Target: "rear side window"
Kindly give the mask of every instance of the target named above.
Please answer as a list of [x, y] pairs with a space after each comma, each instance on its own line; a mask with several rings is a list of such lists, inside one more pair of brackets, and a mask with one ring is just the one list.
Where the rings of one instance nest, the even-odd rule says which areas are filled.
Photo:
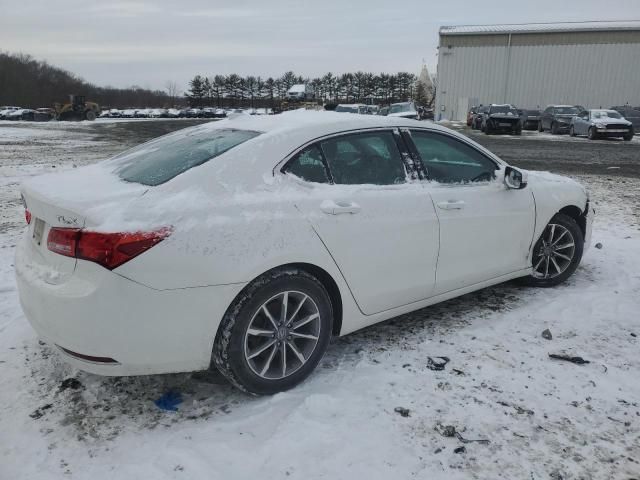
[[154, 186], [164, 183], [192, 168], [201, 165], [238, 145], [259, 135], [260, 132], [246, 130], [230, 129], [210, 130], [196, 129], [191, 131], [181, 132], [165, 136], [127, 151], [115, 157], [113, 161], [116, 165], [115, 173], [125, 181]]
[[401, 156], [392, 133], [387, 131], [347, 135], [334, 138], [321, 142], [321, 146], [335, 184], [365, 184], [386, 185], [402, 183], [406, 182], [406, 174]]
[[285, 172], [292, 174], [306, 181], [318, 183], [329, 183], [329, 181], [320, 149], [315, 145], [305, 149], [296, 155], [287, 165]]

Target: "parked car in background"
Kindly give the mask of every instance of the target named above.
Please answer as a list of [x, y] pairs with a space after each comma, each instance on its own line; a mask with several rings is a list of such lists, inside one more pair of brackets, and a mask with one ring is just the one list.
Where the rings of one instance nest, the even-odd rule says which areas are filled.
[[56, 117], [56, 111], [52, 108], [46, 107], [36, 109], [33, 118], [34, 121], [49, 121]]
[[585, 135], [590, 139], [617, 137], [621, 137], [626, 141], [631, 141], [634, 135], [634, 131], [632, 123], [622, 117], [620, 113], [614, 110], [598, 109], [582, 110], [578, 115], [574, 116], [570, 125], [569, 134], [572, 136], [581, 135]]
[[583, 110], [583, 107], [576, 105], [550, 105], [542, 112], [539, 119], [538, 130], [540, 132], [547, 130], [554, 134], [561, 134], [568, 133], [572, 118]]
[[474, 116], [477, 114], [478, 110], [479, 107], [475, 106], [472, 106], [467, 113], [467, 115], [466, 122], [467, 126], [471, 126], [473, 121]]
[[522, 128], [526, 130], [537, 130], [540, 118], [541, 112], [539, 109], [522, 109], [521, 120]]
[[35, 115], [35, 110], [31, 109], [26, 109], [21, 108], [15, 109], [10, 111], [4, 115], [4, 120], [14, 120], [12, 121], [21, 120], [33, 120]]
[[149, 113], [149, 117], [152, 118], [168, 118], [167, 109], [161, 108], [157, 108], [159, 109], [150, 109]]
[[396, 117], [412, 119], [419, 120], [420, 117], [414, 102], [403, 102], [399, 103], [394, 103], [390, 105], [388, 116], [392, 117]]
[[338, 104], [334, 112], [343, 113], [366, 114], [367, 110], [367, 106], [363, 104]]
[[196, 118], [201, 116], [202, 114], [202, 110], [199, 108], [193, 107], [195, 108], [191, 108], [186, 111], [186, 117], [189, 118]]
[[21, 108], [22, 107], [10, 106], [0, 106], [0, 119], [6, 119], [6, 116], [10, 113], [16, 110], [20, 110]]
[[393, 317], [516, 278], [531, 286], [550, 287], [563, 283], [575, 272], [590, 241], [594, 213], [585, 188], [571, 179], [549, 173], [526, 172], [513, 167], [466, 136], [438, 125], [399, 118], [301, 111], [275, 117], [241, 115], [227, 122], [213, 122], [167, 135], [127, 151], [103, 163], [30, 179], [20, 188], [29, 226], [16, 247], [15, 266], [18, 293], [26, 316], [41, 338], [74, 367], [104, 376], [145, 375], [216, 368], [234, 385], [253, 394], [272, 394], [292, 388], [309, 376], [319, 363], [333, 338]]
[[389, 111], [389, 107], [385, 106], [386, 107], [381, 107], [378, 112], [377, 115], [383, 116], [387, 116]]
[[482, 117], [481, 130], [487, 135], [495, 133], [511, 133], [516, 135], [520, 135], [522, 131], [522, 125], [519, 113], [515, 107], [509, 104], [491, 104], [483, 114]]
[[488, 106], [482, 106], [482, 105], [478, 107], [476, 112], [472, 115], [471, 124], [471, 129], [481, 129], [482, 124], [484, 115], [485, 115], [489, 108]]
[[122, 111], [122, 117], [125, 118], [134, 118], [136, 115], [136, 109], [126, 109]]
[[611, 109], [616, 111], [622, 115], [625, 119], [632, 123], [635, 133], [640, 132], [640, 106], [636, 107], [632, 107], [627, 105], [628, 106], [621, 106], [611, 107]]

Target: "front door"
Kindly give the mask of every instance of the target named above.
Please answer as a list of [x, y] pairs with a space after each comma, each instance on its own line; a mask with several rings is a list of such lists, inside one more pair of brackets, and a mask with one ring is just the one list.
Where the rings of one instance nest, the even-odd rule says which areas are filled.
[[439, 242], [438, 221], [434, 207], [420, 182], [408, 181], [397, 138], [392, 130], [376, 130], [332, 137], [319, 141], [302, 151], [287, 164], [284, 171], [307, 181], [329, 184], [312, 188], [307, 187], [305, 181], [297, 182], [300, 188], [309, 188], [309, 193], [304, 200], [297, 200], [296, 205], [309, 220], [341, 271], [362, 313], [369, 315], [425, 299], [433, 293]]
[[535, 226], [535, 213], [534, 200], [530, 189], [517, 190], [509, 189], [503, 183], [504, 172], [497, 163], [471, 145], [451, 135], [429, 131], [411, 130], [411, 137], [426, 170], [429, 180], [425, 182], [426, 189], [431, 197], [440, 222], [440, 245], [437, 269], [435, 294], [451, 291], [527, 268], [530, 262], [528, 257]]

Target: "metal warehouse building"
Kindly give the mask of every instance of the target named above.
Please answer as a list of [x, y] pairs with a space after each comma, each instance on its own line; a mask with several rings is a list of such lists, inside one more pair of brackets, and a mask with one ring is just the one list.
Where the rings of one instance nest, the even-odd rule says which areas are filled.
[[440, 37], [437, 72], [436, 119], [463, 120], [469, 107], [473, 105], [496, 103], [511, 103], [522, 108], [544, 107], [550, 104], [578, 104], [588, 107], [609, 107], [628, 103], [635, 106], [640, 105], [640, 21], [602, 22], [469, 26], [442, 26], [439, 32]]

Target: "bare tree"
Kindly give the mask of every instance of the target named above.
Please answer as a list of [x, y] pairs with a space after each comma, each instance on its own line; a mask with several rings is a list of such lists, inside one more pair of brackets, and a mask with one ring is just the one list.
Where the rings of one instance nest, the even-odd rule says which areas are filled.
[[170, 80], [165, 83], [165, 89], [167, 92], [171, 106], [174, 106], [176, 98], [177, 98], [179, 92], [179, 88], [178, 83], [172, 80]]

